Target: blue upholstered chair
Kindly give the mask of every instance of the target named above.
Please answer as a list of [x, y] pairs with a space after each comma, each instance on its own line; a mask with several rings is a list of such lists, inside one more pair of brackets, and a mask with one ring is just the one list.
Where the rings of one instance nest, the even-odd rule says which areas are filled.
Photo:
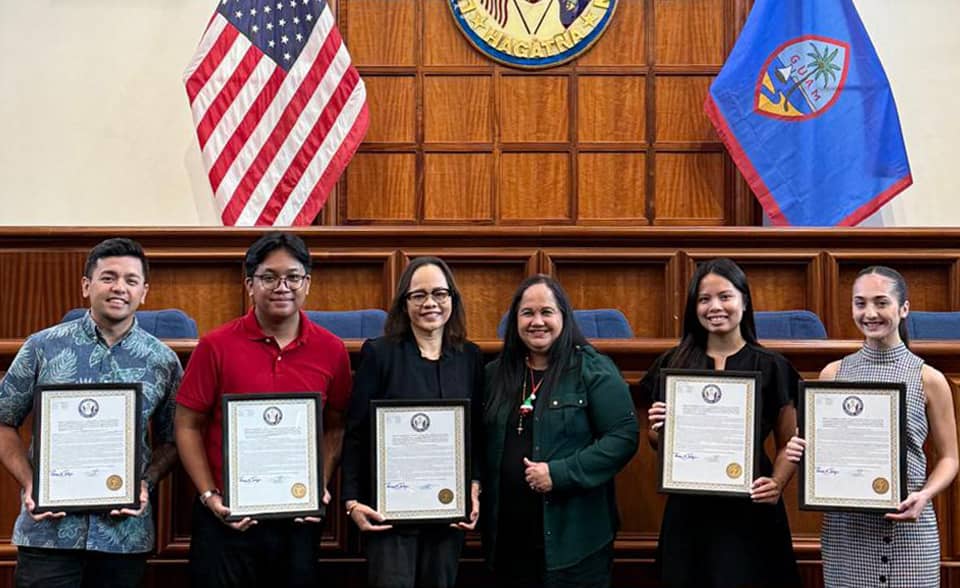
[[[138, 325], [146, 331], [158, 338], [165, 339], [176, 339], [180, 338], [191, 339], [198, 338], [198, 330], [195, 320], [179, 309], [164, 309], [162, 310], [142, 310], [136, 312]], [[80, 318], [88, 311], [84, 308], [75, 308], [67, 312], [61, 320], [63, 322]]]
[[908, 315], [906, 321], [907, 330], [911, 339], [960, 340], [960, 312], [940, 311], [911, 311]]
[[[616, 309], [590, 309], [588, 310], [574, 310], [574, 319], [585, 337], [603, 339], [618, 338], [633, 338], [632, 330], [629, 323], [623, 313]], [[497, 330], [498, 336], [502, 338], [506, 329], [507, 314], [502, 317]]]
[[790, 310], [786, 311], [755, 311], [754, 316], [758, 339], [827, 339], [827, 334], [824, 325], [816, 314], [807, 310]]
[[315, 323], [343, 339], [364, 339], [377, 337], [383, 334], [383, 327], [388, 314], [382, 309], [364, 309], [362, 310], [340, 311], [306, 311], [307, 316]]

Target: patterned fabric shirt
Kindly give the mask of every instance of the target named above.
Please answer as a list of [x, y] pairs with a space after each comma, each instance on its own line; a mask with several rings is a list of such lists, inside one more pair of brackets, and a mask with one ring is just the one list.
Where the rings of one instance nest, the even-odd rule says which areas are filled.
[[[0, 384], [0, 422], [18, 428], [33, 409], [34, 386], [52, 384], [141, 382], [143, 391], [141, 421], [143, 433], [139, 449], [144, 471], [150, 462], [151, 448], [147, 436], [148, 424], [151, 419], [153, 440], [158, 445], [173, 442], [173, 419], [176, 392], [182, 376], [182, 368], [178, 358], [171, 349], [134, 323], [130, 331], [111, 347], [105, 343], [89, 313], [79, 319], [59, 324], [34, 334], [25, 341]], [[35, 522], [22, 506], [13, 531], [13, 543], [19, 546], [64, 549], [78, 549], [114, 553], [143, 553], [153, 549], [155, 531], [149, 503], [140, 517], [112, 517], [108, 514], [70, 514], [60, 519], [51, 519]]]

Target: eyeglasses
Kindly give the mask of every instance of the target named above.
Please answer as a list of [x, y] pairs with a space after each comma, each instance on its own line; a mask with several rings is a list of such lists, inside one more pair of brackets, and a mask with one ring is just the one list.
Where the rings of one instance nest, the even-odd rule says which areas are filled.
[[422, 290], [413, 291], [406, 294], [406, 299], [416, 306], [421, 306], [426, 303], [428, 297], [433, 299], [438, 304], [443, 304], [447, 302], [451, 296], [450, 290], [442, 288], [437, 288], [429, 292]]
[[274, 274], [266, 273], [268, 274], [254, 274], [253, 277], [259, 279], [261, 283], [266, 289], [273, 290], [278, 289], [281, 283], [285, 283], [290, 290], [294, 291], [300, 289], [309, 278], [307, 275], [296, 274], [292, 274], [284, 276], [278, 276]]

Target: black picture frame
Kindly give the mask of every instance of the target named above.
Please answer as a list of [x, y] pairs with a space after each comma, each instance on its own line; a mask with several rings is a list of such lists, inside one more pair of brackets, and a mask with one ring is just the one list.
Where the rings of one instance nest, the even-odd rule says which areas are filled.
[[[144, 466], [140, 451], [140, 445], [144, 433], [142, 423], [142, 384], [138, 382], [130, 383], [112, 383], [52, 384], [39, 385], [34, 388], [33, 423], [33, 451], [32, 455], [33, 477], [32, 499], [35, 505], [34, 514], [49, 512], [84, 513], [107, 512], [112, 510], [127, 509], [137, 510], [141, 507], [140, 498]], [[133, 482], [132, 487], [128, 486], [132, 491], [132, 500], [116, 502], [95, 501], [91, 502], [73, 502], [73, 504], [59, 504], [42, 500], [43, 490], [47, 483], [43, 474], [46, 469], [43, 460], [49, 445], [50, 452], [57, 450], [43, 432], [43, 424], [46, 414], [44, 407], [47, 400], [73, 392], [80, 392], [73, 397], [95, 398], [106, 396], [105, 391], [125, 391], [133, 394], [133, 402], [132, 423], [127, 423], [133, 427], [132, 445], [125, 453], [132, 452]]]
[[377, 457], [381, 441], [378, 437], [378, 421], [381, 410], [400, 409], [411, 411], [415, 410], [426, 411], [439, 409], [460, 408], [462, 416], [459, 433], [463, 441], [462, 448], [462, 467], [460, 472], [463, 482], [460, 486], [461, 496], [465, 497], [462, 510], [448, 516], [422, 517], [404, 517], [390, 516], [389, 512], [380, 512], [386, 516], [383, 523], [398, 526], [463, 522], [468, 521], [471, 508], [471, 445], [472, 441], [470, 437], [471, 425], [470, 399], [445, 399], [427, 400], [386, 399], [370, 401], [371, 437], [371, 453], [370, 457], [371, 481], [371, 502], [373, 507], [379, 511], [380, 496], [377, 466], [378, 462]]
[[231, 469], [230, 440], [231, 430], [230, 405], [236, 403], [300, 400], [312, 400], [314, 404], [315, 434], [312, 439], [308, 436], [304, 443], [314, 443], [314, 449], [317, 484], [314, 494], [317, 498], [318, 507], [314, 509], [295, 509], [279, 511], [266, 510], [257, 512], [245, 512], [241, 514], [231, 514], [223, 518], [227, 521], [237, 521], [249, 517], [256, 520], [277, 519], [289, 519], [307, 517], [323, 518], [326, 513], [326, 506], [323, 502], [325, 486], [323, 463], [323, 402], [321, 393], [307, 392], [298, 392], [294, 393], [262, 393], [224, 394], [221, 399], [222, 415], [223, 488], [223, 505], [230, 509], [236, 493], [231, 487]]
[[703, 487], [693, 488], [679, 488], [666, 483], [668, 462], [665, 456], [665, 436], [669, 431], [669, 416], [659, 431], [660, 439], [658, 446], [658, 492], [668, 494], [733, 496], [750, 496], [749, 486], [759, 473], [764, 440], [760, 438], [761, 433], [762, 397], [760, 372], [748, 371], [706, 370], [680, 369], [669, 368], [661, 370], [659, 397], [666, 402], [668, 391], [668, 380], [673, 377], [718, 380], [751, 380], [754, 385], [752, 422], [754, 445], [750, 462], [749, 481], [742, 489], [720, 489]]
[[[898, 422], [896, 426], [898, 438], [898, 454], [893, 461], [898, 464], [899, 472], [896, 476], [900, 491], [894, 495], [898, 504], [904, 500], [908, 494], [907, 483], [906, 430], [906, 384], [902, 382], [858, 382], [813, 380], [801, 382], [799, 391], [798, 426], [801, 436], [806, 438], [807, 427], [812, 419], [808, 411], [807, 398], [809, 394], [815, 394], [817, 390], [857, 390], [884, 391], [897, 395], [898, 409], [895, 413]], [[800, 510], [885, 513], [899, 512], [898, 506], [891, 503], [887, 506], [872, 506], [864, 504], [859, 505], [842, 502], [827, 503], [823, 501], [816, 503], [809, 502], [808, 492], [809, 488], [808, 469], [817, 467], [811, 458], [816, 443], [815, 439], [807, 439], [807, 445], [798, 467], [798, 500]]]

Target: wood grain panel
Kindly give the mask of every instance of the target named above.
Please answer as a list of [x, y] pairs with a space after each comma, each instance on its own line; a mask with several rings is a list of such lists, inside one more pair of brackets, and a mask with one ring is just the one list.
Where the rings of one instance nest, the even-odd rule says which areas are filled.
[[[199, 492], [179, 462], [165, 481], [169, 487], [169, 504], [166, 509], [169, 513], [169, 533], [160, 544], [165, 547], [167, 551], [183, 551], [184, 547], [188, 547], [192, 531], [192, 505]], [[181, 557], [186, 557], [186, 553], [181, 553]]]
[[871, 262], [865, 259], [855, 261], [841, 261], [839, 268], [839, 281], [837, 285], [837, 305], [835, 309], [836, 315], [839, 319], [840, 333], [832, 335], [853, 339], [859, 339], [863, 336], [852, 320], [852, 297], [853, 285], [857, 274], [867, 266], [877, 264], [888, 265], [902, 274], [906, 280], [911, 310], [940, 311], [951, 310], [949, 297], [950, 289], [950, 265], [946, 263], [920, 263], [912, 259], [878, 258]]
[[416, 79], [411, 76], [386, 76], [364, 75], [364, 81], [368, 95], [368, 104], [370, 111], [370, 126], [364, 142], [416, 143]]
[[709, 120], [704, 113], [703, 104], [713, 78], [701, 76], [659, 76], [656, 81], [656, 123], [657, 141], [717, 142], [718, 138]]
[[[14, 477], [8, 473], [5, 468], [0, 468], [0, 518], [0, 543], [9, 543], [12, 537], [12, 533], [15, 521], [19, 514], [21, 501], [20, 496], [20, 486]], [[33, 417], [32, 412], [26, 418], [18, 430], [22, 445], [24, 449], [29, 449], [32, 435]], [[4, 373], [7, 367], [5, 363], [0, 373]]]
[[156, 260], [151, 263], [151, 283], [144, 309], [180, 308], [196, 321], [201, 335], [226, 322], [245, 313], [244, 301], [246, 296], [243, 284], [243, 271], [242, 256], [232, 260], [206, 261]]
[[645, 90], [646, 78], [642, 76], [580, 76], [578, 80], [578, 139], [582, 142], [627, 142], [642, 143], [645, 139]]
[[489, 143], [493, 141], [492, 92], [492, 79], [487, 76], [429, 76], [424, 79], [425, 101], [425, 142], [470, 143]]
[[428, 66], [473, 66], [491, 64], [474, 48], [470, 44], [458, 28], [451, 13], [449, 0], [423, 0], [424, 35], [423, 56], [424, 64]]
[[485, 221], [492, 222], [493, 197], [494, 157], [490, 154], [431, 154], [426, 155], [425, 191], [424, 200], [424, 221], [461, 221], [466, 222]]
[[416, 198], [416, 158], [414, 154], [396, 153], [357, 153], [347, 170], [347, 190], [345, 217], [348, 221], [378, 221], [413, 222], [417, 219]]
[[354, 64], [362, 66], [401, 65], [412, 66], [416, 64], [416, 3], [410, 0], [339, 0], [346, 18], [346, 39]]
[[724, 0], [654, 0], [655, 10], [655, 60], [657, 64], [692, 65], [721, 65], [725, 55], [723, 42], [724, 22]]
[[343, 260], [339, 261], [323, 261], [315, 262], [310, 293], [305, 304], [305, 309], [316, 310], [352, 310], [376, 308], [387, 309], [390, 301], [386, 296], [384, 285], [387, 269], [385, 260], [379, 262], [375, 260], [357, 261]]
[[587, 153], [581, 152], [578, 157], [579, 167], [577, 176], [578, 186], [578, 220], [583, 221], [631, 221], [637, 223], [647, 223], [645, 198], [646, 184], [645, 161], [647, 156], [643, 153]]
[[598, 40], [593, 48], [576, 62], [579, 67], [598, 66], [638, 66], [646, 64], [646, 36], [644, 2], [636, 0], [627, 0], [618, 2], [614, 15], [602, 37]]
[[554, 265], [554, 274], [566, 290], [575, 309], [617, 308], [626, 316], [636, 337], [660, 337], [664, 335], [662, 308], [668, 304], [668, 298], [665, 262], [636, 262], [629, 260], [617, 260], [613, 262], [551, 258]]
[[3, 310], [0, 314], [0, 337], [7, 338], [25, 337], [34, 332], [57, 323], [67, 311], [73, 308], [89, 306], [81, 293], [81, 283], [84, 265], [88, 251], [77, 250], [67, 251], [0, 250], [0, 288]]
[[660, 153], [656, 155], [655, 196], [656, 224], [721, 224], [724, 220], [724, 155], [711, 153]]
[[747, 275], [754, 300], [753, 304], [755, 310], [785, 310], [806, 309], [815, 310], [812, 306], [809, 294], [807, 290], [808, 279], [806, 266], [780, 263], [760, 264], [739, 262]]
[[500, 218], [504, 221], [551, 221], [571, 219], [569, 154], [564, 153], [504, 153], [501, 159], [499, 202]]
[[521, 142], [565, 142], [569, 140], [569, 114], [568, 78], [559, 76], [524, 76], [508, 75], [500, 78], [499, 93], [499, 115], [501, 138], [504, 143]]
[[[629, 464], [616, 478], [618, 506], [621, 516], [621, 533], [629, 535], [639, 536], [649, 544], [655, 545], [662, 522], [663, 510], [668, 496], [657, 491], [657, 482], [659, 476], [657, 451], [651, 447], [645, 434], [649, 426], [646, 418], [647, 406], [638, 406], [637, 413], [641, 425], [640, 443], [638, 451]], [[635, 387], [631, 387], [635, 399], [640, 396]]]

